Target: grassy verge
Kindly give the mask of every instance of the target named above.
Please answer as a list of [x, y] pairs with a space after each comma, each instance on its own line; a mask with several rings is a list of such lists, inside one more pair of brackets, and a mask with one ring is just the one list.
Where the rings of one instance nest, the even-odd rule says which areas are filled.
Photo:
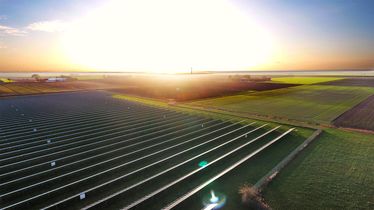
[[374, 146], [374, 136], [369, 134], [361, 134], [333, 129], [326, 129], [325, 132], [292, 162], [269, 184], [264, 193], [266, 199], [274, 209], [373, 209], [374, 205], [374, 167], [372, 163], [374, 156], [373, 150]]

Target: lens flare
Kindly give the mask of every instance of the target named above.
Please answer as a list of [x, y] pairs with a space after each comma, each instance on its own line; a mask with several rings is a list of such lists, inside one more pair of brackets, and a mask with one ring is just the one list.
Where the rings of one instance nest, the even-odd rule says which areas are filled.
[[212, 203], [216, 203], [220, 200], [219, 199], [215, 194], [213, 190], [211, 190], [211, 195], [210, 202]]
[[199, 168], [200, 166], [202, 168], [206, 166], [208, 163], [207, 161], [203, 161], [199, 162], [198, 166], [199, 164]]
[[226, 202], [226, 197], [224, 194], [211, 190], [210, 193], [205, 196], [204, 196], [203, 200], [203, 204], [205, 208], [204, 208], [205, 210], [212, 209], [218, 209], [222, 207], [223, 207]]

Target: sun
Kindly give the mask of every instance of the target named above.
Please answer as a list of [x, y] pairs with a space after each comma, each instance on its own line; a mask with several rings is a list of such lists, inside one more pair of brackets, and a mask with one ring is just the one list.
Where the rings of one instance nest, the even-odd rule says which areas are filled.
[[61, 39], [64, 51], [72, 63], [77, 64], [83, 67], [100, 71], [135, 71], [165, 73], [188, 72], [192, 66], [195, 69], [210, 70], [245, 69], [260, 65], [270, 60], [274, 51], [274, 44], [271, 34], [253, 21], [248, 16], [241, 13], [234, 5], [224, 0], [161, 0], [157, 1], [147, 0], [112, 0], [105, 5], [93, 11], [89, 14], [75, 21], [63, 35]]

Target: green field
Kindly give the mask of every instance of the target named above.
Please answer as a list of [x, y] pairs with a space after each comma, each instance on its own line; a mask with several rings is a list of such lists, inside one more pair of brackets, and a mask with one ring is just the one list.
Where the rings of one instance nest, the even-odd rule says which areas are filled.
[[309, 84], [315, 84], [319, 83], [326, 82], [334, 81], [343, 79], [344, 78], [334, 77], [280, 77], [278, 78], [272, 78], [271, 81], [276, 82], [292, 84], [302, 84], [300, 85]]
[[259, 92], [246, 92], [241, 94], [211, 99], [196, 101], [187, 104], [187, 105], [220, 110], [231, 111], [244, 114], [257, 115], [268, 117], [276, 116], [285, 120], [289, 119], [317, 123], [324, 123], [328, 124], [338, 116], [368, 97], [374, 93], [374, 88], [358, 87], [325, 86], [319, 85], [304, 85], [300, 86], [275, 90]]
[[373, 166], [374, 155], [373, 151], [374, 145], [374, 136], [369, 134], [362, 134], [336, 130], [328, 129], [314, 142], [282, 171], [269, 185], [265, 190], [264, 194], [267, 201], [273, 209], [374, 209], [374, 164]]
[[0, 82], [7, 83], [8, 83], [12, 82], [12, 80], [5, 78], [0, 78]]

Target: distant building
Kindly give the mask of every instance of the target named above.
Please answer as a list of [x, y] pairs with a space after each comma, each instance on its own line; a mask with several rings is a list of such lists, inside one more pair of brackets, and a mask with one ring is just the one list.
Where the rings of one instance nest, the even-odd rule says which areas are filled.
[[50, 77], [52, 78], [48, 78], [46, 82], [63, 82], [67, 80], [67, 78], [59, 77]]

